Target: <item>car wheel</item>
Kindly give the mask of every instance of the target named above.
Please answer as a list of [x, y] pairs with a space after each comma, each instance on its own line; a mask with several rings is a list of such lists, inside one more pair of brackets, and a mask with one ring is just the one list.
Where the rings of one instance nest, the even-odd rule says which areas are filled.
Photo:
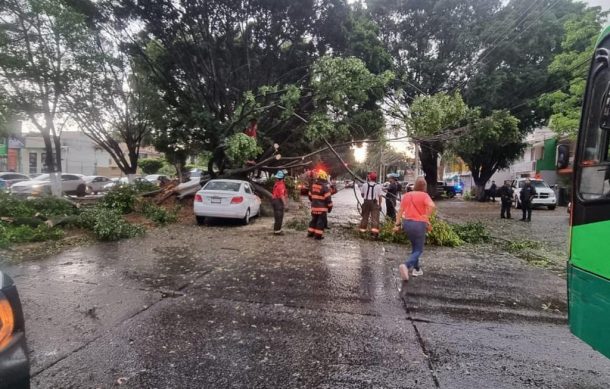
[[86, 195], [87, 193], [87, 188], [85, 184], [79, 184], [76, 190], [76, 194], [78, 197], [82, 197]]
[[550, 205], [552, 206], [548, 206], [549, 211], [550, 210], [553, 210], [557, 207], [554, 205]]
[[197, 225], [204, 225], [205, 221], [205, 217], [201, 216], [196, 216], [196, 219]]
[[242, 220], [242, 222], [244, 225], [248, 225], [250, 222], [250, 209], [248, 208], [246, 212], [246, 214]]

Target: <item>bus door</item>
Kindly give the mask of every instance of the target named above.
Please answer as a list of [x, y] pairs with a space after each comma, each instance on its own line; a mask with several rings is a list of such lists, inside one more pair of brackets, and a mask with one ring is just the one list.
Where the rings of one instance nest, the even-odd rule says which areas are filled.
[[574, 164], [570, 253], [568, 265], [568, 282], [569, 324], [571, 332], [606, 356], [610, 357], [610, 154], [610, 27], [599, 38], [590, 68], [585, 93]]

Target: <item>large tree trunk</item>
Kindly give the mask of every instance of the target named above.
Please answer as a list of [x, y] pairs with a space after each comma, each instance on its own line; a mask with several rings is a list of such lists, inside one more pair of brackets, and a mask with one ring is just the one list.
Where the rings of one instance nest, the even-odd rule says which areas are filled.
[[422, 170], [424, 171], [424, 176], [427, 183], [427, 188], [428, 192], [431, 197], [436, 197], [436, 190], [438, 175], [438, 153], [430, 142], [421, 142], [419, 151], [419, 155], [422, 166]]
[[42, 135], [45, 146], [45, 159], [44, 163], [48, 171], [50, 180], [51, 188], [51, 193], [53, 196], [60, 197], [62, 194], [61, 177], [61, 165], [57, 169], [56, 162], [53, 144], [50, 133], [47, 129], [47, 131], [41, 131], [41, 135]]

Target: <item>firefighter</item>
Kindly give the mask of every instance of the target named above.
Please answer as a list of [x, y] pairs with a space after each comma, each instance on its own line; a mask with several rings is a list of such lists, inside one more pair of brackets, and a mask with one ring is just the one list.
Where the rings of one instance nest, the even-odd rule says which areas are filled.
[[382, 185], [377, 183], [377, 176], [376, 172], [370, 172], [367, 178], [367, 182], [362, 185], [360, 189], [361, 190], [361, 194], [364, 200], [362, 206], [362, 217], [360, 225], [360, 233], [366, 233], [370, 217], [371, 233], [374, 238], [379, 237], [379, 223], [382, 200]]
[[311, 185], [309, 189], [309, 198], [311, 202], [311, 214], [312, 218], [308, 230], [308, 237], [313, 237], [317, 240], [322, 240], [324, 237], [324, 230], [327, 224], [327, 214], [332, 211], [333, 206], [330, 187], [328, 183], [328, 176], [326, 172], [322, 171], [318, 171], [315, 175], [315, 180]]

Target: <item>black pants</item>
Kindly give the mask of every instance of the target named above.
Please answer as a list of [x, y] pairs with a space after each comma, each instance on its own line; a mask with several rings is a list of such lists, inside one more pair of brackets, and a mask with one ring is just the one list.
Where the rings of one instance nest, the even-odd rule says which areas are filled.
[[312, 218], [309, 225], [308, 234], [310, 236], [314, 236], [318, 238], [323, 237], [324, 231], [326, 227], [327, 223], [327, 212], [317, 214], [311, 213]]
[[272, 203], [274, 214], [275, 223], [274, 224], [274, 232], [278, 232], [282, 230], [283, 219], [284, 215], [284, 203], [282, 199], [274, 199], [273, 198]]
[[508, 202], [502, 201], [501, 206], [501, 218], [511, 218], [511, 213], [512, 202]]
[[522, 215], [523, 215], [522, 219], [525, 220], [531, 221], [532, 207], [532, 203], [530, 202], [523, 202], [521, 203], [522, 211]]
[[395, 221], [396, 217], [396, 200], [392, 198], [386, 198], [386, 218], [388, 218], [393, 221]]

